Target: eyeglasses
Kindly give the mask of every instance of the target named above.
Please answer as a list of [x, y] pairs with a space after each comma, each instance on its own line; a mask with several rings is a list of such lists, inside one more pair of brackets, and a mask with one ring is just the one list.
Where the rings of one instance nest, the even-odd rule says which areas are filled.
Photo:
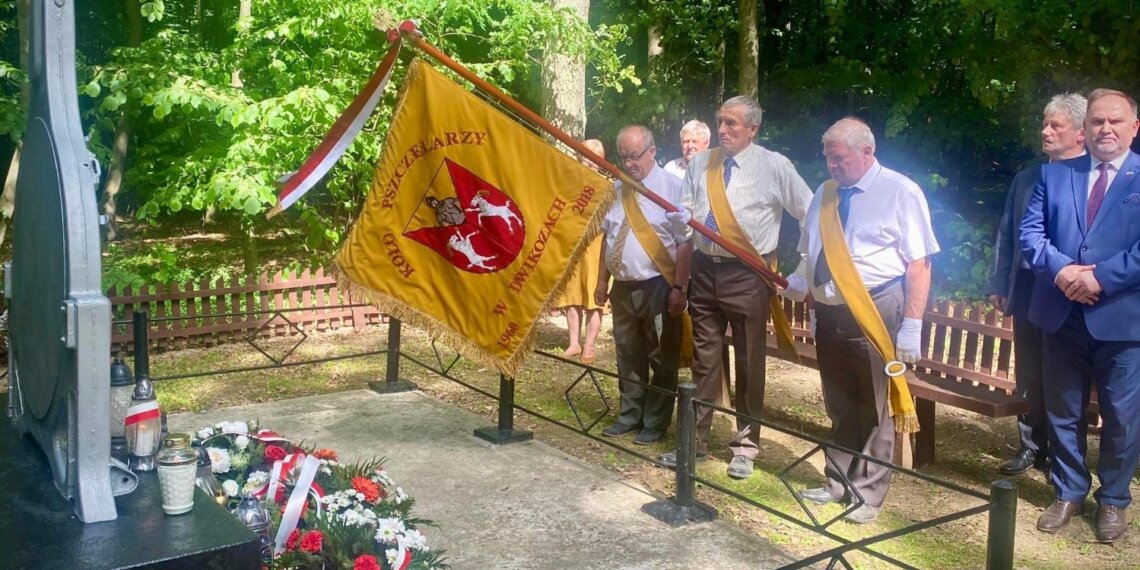
[[652, 145], [643, 150], [639, 153], [635, 155], [625, 155], [619, 154], [618, 157], [624, 163], [632, 163], [637, 161], [641, 159], [650, 149], [654, 149], [656, 146]]

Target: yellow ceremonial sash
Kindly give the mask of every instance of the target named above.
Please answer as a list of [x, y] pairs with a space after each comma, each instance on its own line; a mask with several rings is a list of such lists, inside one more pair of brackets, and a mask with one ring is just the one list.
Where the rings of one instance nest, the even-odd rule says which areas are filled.
[[[622, 203], [630, 228], [640, 244], [650, 257], [655, 266], [670, 286], [674, 286], [676, 269], [675, 261], [645, 216], [637, 200], [636, 192], [628, 186], [623, 186], [622, 193]], [[693, 353], [692, 326], [690, 314], [686, 311], [681, 314], [682, 329], [679, 364], [683, 368], [691, 367]]]
[[[757, 251], [740, 227], [728, 202], [723, 175], [723, 150], [719, 147], [711, 149], [706, 177], [706, 186], [710, 207], [715, 217], [720, 234], [730, 242], [752, 253], [763, 264], [767, 264], [761, 253]], [[799, 361], [799, 356], [795, 349], [791, 328], [784, 313], [780, 297], [775, 294], [775, 288], [771, 283], [767, 283], [770, 290], [769, 300], [770, 310], [779, 348]]]
[[[848, 247], [838, 211], [838, 184], [834, 179], [824, 183], [819, 223], [824, 255], [836, 286], [848, 305], [863, 333], [883, 358], [885, 363], [897, 362], [894, 344], [882, 318], [863, 282], [855, 266]], [[918, 432], [920, 427], [904, 373], [889, 377], [889, 394], [890, 414], [894, 418], [896, 432], [905, 434]]]

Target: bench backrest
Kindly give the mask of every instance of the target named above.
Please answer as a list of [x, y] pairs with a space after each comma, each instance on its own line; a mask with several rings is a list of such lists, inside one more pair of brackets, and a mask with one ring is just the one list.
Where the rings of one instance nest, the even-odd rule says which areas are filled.
[[[919, 362], [916, 376], [942, 381], [963, 382], [1009, 393], [1014, 391], [1013, 319], [982, 303], [955, 303], [943, 301], [935, 304], [925, 313], [923, 335], [924, 358]], [[805, 305], [784, 299], [784, 312], [791, 323], [801, 364], [816, 367], [814, 340], [809, 335], [808, 313]], [[772, 323], [768, 323], [769, 331], [773, 331]], [[776, 357], [786, 357], [774, 351]]]

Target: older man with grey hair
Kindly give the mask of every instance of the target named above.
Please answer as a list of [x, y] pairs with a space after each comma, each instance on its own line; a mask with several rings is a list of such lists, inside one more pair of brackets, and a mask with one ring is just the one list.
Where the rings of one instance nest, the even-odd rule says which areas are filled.
[[[798, 273], [789, 278], [788, 296], [801, 299], [807, 292], [814, 301], [815, 338], [825, 408], [832, 423], [831, 441], [842, 449], [828, 449], [825, 472], [828, 479], [824, 487], [800, 490], [800, 497], [816, 503], [847, 502], [859, 505], [844, 517], [851, 523], [868, 523], [879, 515], [890, 484], [891, 468], [856, 457], [843, 450], [855, 450], [889, 464], [893, 457], [896, 429], [891, 413], [888, 378], [883, 355], [863, 331], [884, 328], [894, 342], [895, 356], [904, 363], [916, 362], [920, 356], [922, 320], [928, 298], [931, 273], [930, 257], [939, 251], [923, 191], [904, 175], [882, 166], [875, 157], [875, 138], [866, 123], [849, 117], [836, 122], [822, 137], [824, 156], [833, 181], [825, 182], [816, 192], [807, 213], [798, 249], [805, 257], [806, 276]], [[825, 256], [821, 221], [825, 196], [838, 195], [831, 208], [836, 208], [848, 255]], [[869, 297], [861, 306], [857, 290], [841, 291], [835, 275], [842, 277], [841, 282], [864, 287]], [[833, 243], [827, 249], [840, 253]]]
[[[739, 96], [727, 100], [717, 112], [718, 132], [721, 146], [696, 154], [689, 163], [682, 188], [684, 210], [745, 251], [770, 259], [776, 248], [784, 210], [797, 220], [803, 219], [813, 195], [788, 158], [752, 143], [761, 126], [762, 111], [755, 98]], [[694, 238], [696, 252], [692, 255], [689, 306], [693, 329], [694, 351], [691, 374], [697, 386], [696, 397], [704, 401], [718, 401], [722, 384], [722, 347], [727, 325], [732, 327], [736, 377], [735, 406], [737, 413], [754, 418], [761, 416], [765, 389], [767, 324], [771, 291], [763, 279], [732, 253], [703, 235]], [[754, 459], [759, 452], [759, 422], [737, 418], [735, 435], [728, 445], [733, 457], [726, 471], [730, 477], [742, 479], [752, 476]], [[704, 405], [697, 408], [696, 452], [700, 458], [707, 454], [713, 410]], [[686, 292], [689, 274], [681, 275], [679, 259], [675, 294], [679, 297]], [[676, 465], [676, 452], [669, 452], [659, 459], [669, 468]]]
[[705, 123], [698, 120], [691, 120], [684, 125], [680, 132], [680, 137], [682, 156], [665, 164], [664, 171], [677, 177], [683, 179], [690, 161], [696, 154], [705, 150], [709, 147], [711, 136], [711, 131]]
[[[1020, 437], [1020, 448], [1014, 456], [998, 468], [1003, 475], [1017, 475], [1033, 467], [1044, 468], [1048, 454], [1048, 423], [1043, 394], [1043, 332], [1028, 319], [1030, 300], [1036, 279], [1020, 249], [1018, 230], [1034, 188], [1040, 180], [1041, 164], [1037, 163], [1016, 173], [1009, 189], [1004, 210], [997, 233], [994, 266], [987, 282], [986, 291], [992, 303], [1006, 314], [1014, 317], [1014, 346], [1016, 366], [1015, 380], [1018, 393], [1029, 401], [1029, 410], [1018, 418]], [[1079, 94], [1065, 93], [1053, 97], [1044, 109], [1041, 133], [1041, 148], [1051, 163], [1083, 155], [1085, 138], [1083, 128], [1087, 105], [1087, 99]]]

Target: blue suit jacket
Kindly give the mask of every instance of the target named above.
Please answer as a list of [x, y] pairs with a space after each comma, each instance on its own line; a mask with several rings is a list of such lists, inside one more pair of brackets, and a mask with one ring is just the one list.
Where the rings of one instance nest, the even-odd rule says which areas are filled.
[[[1086, 325], [1092, 337], [1104, 341], [1140, 341], [1140, 181], [1140, 156], [1130, 151], [1107, 193], [1092, 226], [1086, 228], [1086, 208], [1092, 157], [1088, 155], [1042, 166], [1040, 181], [1035, 188], [1020, 227], [1020, 243], [1025, 258], [1038, 276], [1030, 305], [1029, 319], [1048, 333], [1056, 332], [1076, 307], [1084, 307]], [[1054, 284], [1056, 276], [1063, 267], [1072, 264], [1095, 265], [1094, 274], [1104, 290], [1094, 305], [1084, 306], [1068, 300]]]

